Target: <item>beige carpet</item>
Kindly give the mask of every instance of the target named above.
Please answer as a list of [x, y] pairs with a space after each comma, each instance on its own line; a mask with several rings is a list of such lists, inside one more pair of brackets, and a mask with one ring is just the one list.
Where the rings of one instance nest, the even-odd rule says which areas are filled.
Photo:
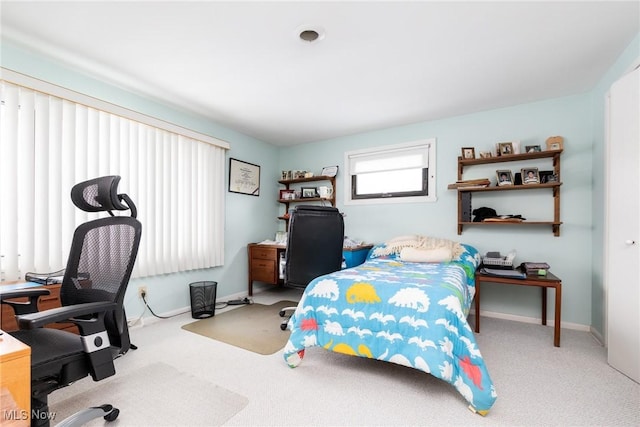
[[211, 318], [196, 321], [183, 326], [183, 329], [241, 348], [264, 355], [271, 355], [284, 347], [289, 337], [289, 331], [281, 331], [280, 325], [283, 319], [278, 314], [283, 307], [297, 306], [297, 302], [291, 301], [280, 301], [271, 305], [254, 304], [246, 305], [221, 313], [217, 313]]
[[[95, 383], [94, 387], [52, 405], [51, 410], [55, 411], [56, 416], [54, 424], [82, 409], [107, 403], [112, 405], [120, 410], [120, 415], [112, 425], [128, 426], [222, 426], [232, 417], [242, 410], [249, 403], [247, 398], [210, 382], [180, 371], [172, 366], [159, 361], [126, 375], [114, 376], [112, 380], [105, 380]], [[99, 418], [86, 424], [90, 426], [105, 426], [105, 419]], [[184, 411], [183, 406], [184, 401], [189, 401], [189, 409]]]

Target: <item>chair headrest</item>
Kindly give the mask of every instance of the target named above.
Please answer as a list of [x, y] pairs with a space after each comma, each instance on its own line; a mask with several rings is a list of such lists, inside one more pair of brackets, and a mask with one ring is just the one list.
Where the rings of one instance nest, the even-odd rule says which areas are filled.
[[[73, 186], [71, 190], [71, 198], [73, 202], [79, 209], [89, 212], [97, 212], [119, 210], [131, 210], [135, 218], [135, 207], [126, 194], [118, 194], [117, 189], [121, 176], [104, 176], [79, 183]], [[128, 204], [122, 204], [123, 199]]]

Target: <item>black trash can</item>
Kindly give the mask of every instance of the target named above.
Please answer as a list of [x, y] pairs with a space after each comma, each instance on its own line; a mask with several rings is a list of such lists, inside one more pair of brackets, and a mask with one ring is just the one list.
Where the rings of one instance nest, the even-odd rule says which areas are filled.
[[213, 281], [202, 281], [200, 282], [195, 282], [190, 284], [190, 293], [191, 311], [193, 319], [201, 319], [211, 317], [215, 315], [215, 309], [217, 286], [217, 282]]

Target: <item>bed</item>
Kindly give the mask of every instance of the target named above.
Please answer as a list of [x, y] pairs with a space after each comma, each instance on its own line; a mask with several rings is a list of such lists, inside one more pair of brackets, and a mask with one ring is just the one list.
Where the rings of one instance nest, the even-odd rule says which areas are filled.
[[485, 415], [494, 403], [497, 395], [467, 318], [468, 312], [475, 293], [474, 280], [475, 270], [480, 261], [478, 251], [471, 246], [441, 239], [427, 238], [420, 236], [398, 238], [372, 248], [363, 264], [316, 278], [307, 286], [288, 325], [291, 335], [284, 349], [284, 359], [292, 369], [301, 363], [306, 348], [321, 346], [328, 350], [340, 353], [390, 362], [421, 370], [451, 384], [467, 400], [472, 411]]

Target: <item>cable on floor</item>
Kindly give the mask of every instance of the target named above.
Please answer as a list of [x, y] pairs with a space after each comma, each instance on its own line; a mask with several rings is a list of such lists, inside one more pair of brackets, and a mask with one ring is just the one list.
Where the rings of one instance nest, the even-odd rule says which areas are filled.
[[171, 316], [161, 316], [156, 314], [149, 305], [146, 299], [146, 293], [143, 292], [141, 295], [143, 301], [146, 307], [147, 308], [148, 308], [152, 315], [158, 318], [163, 319], [169, 319], [183, 314], [187, 312], [187, 311], [179, 313], [177, 313]]

